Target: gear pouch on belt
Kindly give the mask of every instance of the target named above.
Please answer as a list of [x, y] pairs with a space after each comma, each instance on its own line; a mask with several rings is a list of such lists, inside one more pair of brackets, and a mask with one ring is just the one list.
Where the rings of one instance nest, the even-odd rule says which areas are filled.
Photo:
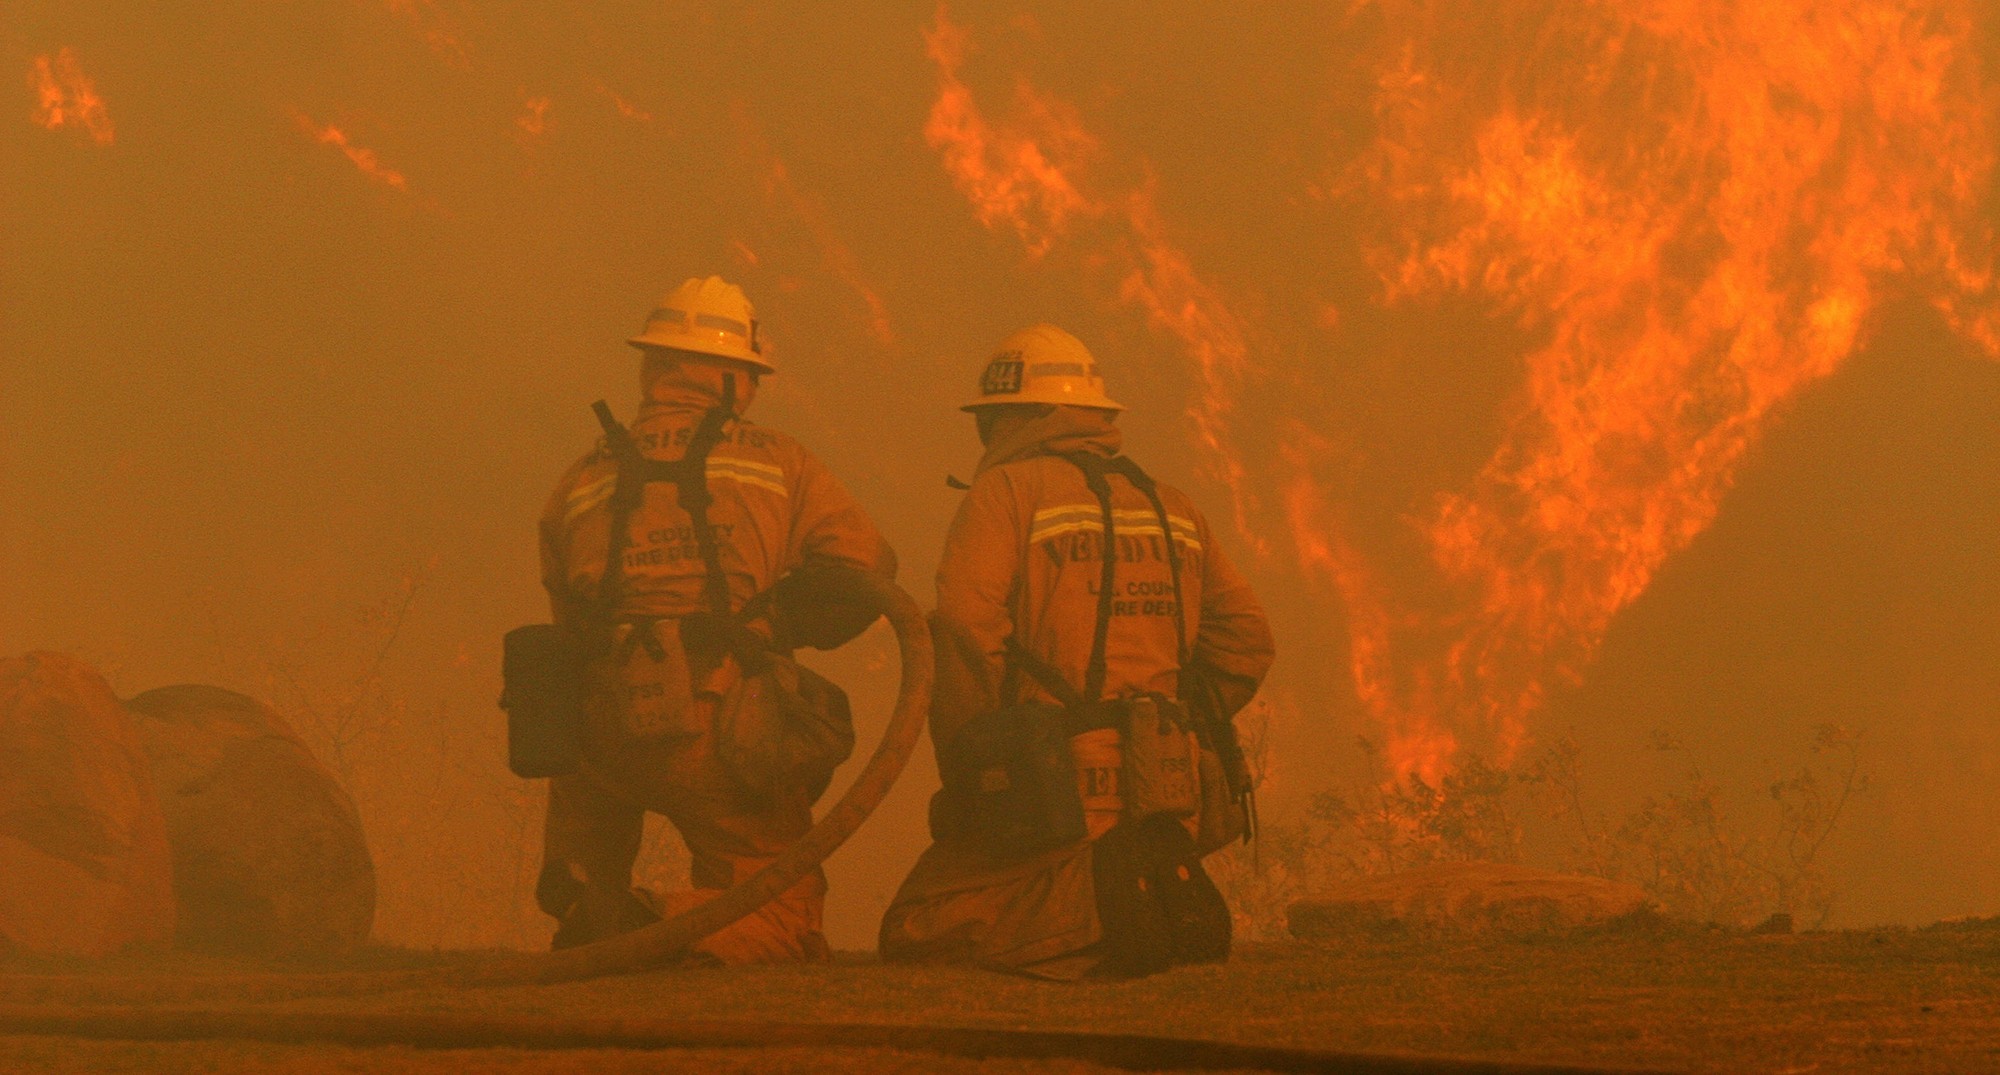
[[[677, 619], [663, 619], [619, 625], [612, 637], [609, 691], [618, 727], [624, 738], [647, 741], [674, 738], [690, 738], [705, 730], [692, 724], [701, 715], [694, 709], [691, 677]], [[647, 645], [649, 633], [654, 645]]]
[[1126, 816], [1137, 821], [1159, 813], [1182, 819], [1195, 817], [1201, 809], [1201, 775], [1198, 768], [1198, 743], [1186, 710], [1173, 700], [1153, 695], [1139, 695], [1119, 703], [1124, 710], [1123, 794]]
[[567, 775], [576, 769], [581, 758], [586, 686], [585, 646], [575, 633], [552, 624], [535, 624], [508, 631], [503, 640], [503, 691], [499, 704], [508, 714], [508, 765], [515, 774], [528, 779]]
[[1065, 711], [1053, 705], [1027, 703], [998, 709], [970, 720], [938, 751], [943, 787], [931, 803], [932, 834], [938, 839], [966, 841], [1004, 858], [1022, 859], [1085, 839], [1087, 830]]
[[1205, 856], [1243, 838], [1247, 832], [1248, 822], [1245, 806], [1232, 796], [1220, 757], [1215, 751], [1203, 748], [1198, 755], [1201, 807], [1195, 839], [1196, 854]]
[[787, 787], [804, 786], [813, 802], [823, 794], [836, 767], [851, 755], [855, 740], [851, 711], [846, 694], [832, 682], [784, 656], [772, 654], [764, 671], [741, 674], [722, 699], [716, 716], [716, 754], [740, 784], [754, 794], [773, 794]]

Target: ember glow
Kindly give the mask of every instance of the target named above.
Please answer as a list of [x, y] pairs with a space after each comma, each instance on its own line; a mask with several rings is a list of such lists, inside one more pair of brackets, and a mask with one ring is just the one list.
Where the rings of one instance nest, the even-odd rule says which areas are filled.
[[402, 191], [407, 190], [407, 181], [402, 173], [384, 166], [373, 150], [352, 144], [346, 132], [335, 126], [319, 126], [301, 113], [294, 117], [299, 126], [319, 143], [337, 148], [362, 174], [395, 190]]
[[72, 50], [64, 46], [53, 56], [39, 56], [32, 63], [31, 80], [37, 99], [35, 122], [49, 130], [60, 130], [66, 127], [84, 134], [101, 147], [113, 144], [115, 132], [109, 113], [92, 80], [84, 75]]
[[593, 88], [608, 100], [620, 115], [635, 122], [650, 123], [654, 118], [652, 113], [638, 107], [602, 81], [593, 81]]
[[529, 97], [524, 95], [522, 102], [522, 111], [515, 120], [516, 131], [525, 139], [536, 139], [545, 134], [548, 127], [548, 113], [552, 103], [550, 98], [546, 96]]
[[457, 17], [440, 9], [437, 0], [381, 0], [383, 7], [403, 21], [425, 44], [434, 54], [450, 66], [463, 70], [471, 68], [472, 52], [466, 42]]
[[896, 336], [884, 303], [877, 290], [866, 278], [855, 255], [834, 229], [823, 205], [797, 186], [784, 162], [773, 158], [766, 173], [767, 189], [773, 197], [782, 201], [809, 231], [829, 271], [857, 294], [866, 312], [866, 323], [870, 336], [883, 346], [894, 345]]
[[[1130, 265], [1119, 294], [1180, 343], [1202, 385], [1191, 416], [1235, 491], [1244, 538], [1260, 548], [1262, 506], [1246, 475], [1279, 489], [1299, 569], [1344, 599], [1354, 686], [1384, 740], [1392, 773], [1437, 778], [1462, 746], [1514, 757], [1550, 687], [1575, 682], [1616, 614], [1645, 590], [1661, 564], [1709, 526], [1743, 456], [1797, 391], [1832, 372], [1864, 341], [1883, 298], [1921, 296], [1990, 349], [1995, 348], [1990, 240], [1976, 198], [1991, 178], [1993, 131], [1972, 53], [1971, 9], [1963, 2], [1886, 2], [1831, 9], [1798, 0], [1743, 5], [1718, 1], [1575, 9], [1523, 4], [1498, 13], [1440, 2], [1372, 4], [1386, 29], [1376, 49], [1375, 144], [1326, 184], [1344, 211], [1381, 223], [1368, 246], [1384, 310], [1417, 310], [1452, 296], [1473, 296], [1535, 344], [1501, 441], [1469, 487], [1443, 490], [1411, 513], [1433, 577], [1417, 586], [1393, 584], [1348, 533], [1338, 491], [1326, 485], [1340, 463], [1303, 411], [1261, 427], [1292, 429], [1281, 451], [1256, 450], [1239, 405], [1246, 386], [1285, 364], [1282, 356], [1252, 362], [1249, 329], [1170, 241], [1147, 188], [1109, 199], [1083, 194], [1082, 166], [1107, 151], [1069, 109], [1022, 86], [1012, 125], [987, 120], [960, 75], [970, 36], [942, 15], [925, 38], [940, 87], [925, 135], [985, 226], [1014, 232], [1036, 258], [1072, 237], [1093, 257]], [[1495, 39], [1508, 47], [1469, 52], [1451, 43]]]

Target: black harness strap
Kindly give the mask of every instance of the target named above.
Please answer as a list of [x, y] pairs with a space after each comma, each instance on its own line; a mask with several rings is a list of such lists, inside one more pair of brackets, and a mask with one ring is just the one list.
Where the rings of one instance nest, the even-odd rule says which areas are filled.
[[[617, 421], [604, 400], [592, 405], [619, 467], [611, 503], [611, 517], [605, 572], [599, 587], [599, 607], [606, 622], [616, 622], [628, 586], [623, 557], [629, 544], [630, 518], [642, 503], [647, 484], [674, 483], [679, 506], [689, 514], [692, 531], [705, 568], [703, 592], [708, 614], [723, 627], [723, 641], [750, 673], [761, 670], [766, 654], [760, 641], [737, 621], [720, 555], [719, 538], [707, 514], [714, 501], [707, 482], [707, 457], [723, 438], [726, 424], [734, 415], [734, 378], [726, 381], [723, 402], [704, 413], [681, 459], [669, 461], [650, 459], [641, 452], [628, 429]], [[656, 636], [651, 630], [634, 632], [656, 660], [665, 657]]]
[[710, 613], [726, 617], [733, 614], [726, 575], [721, 564], [718, 537], [707, 513], [714, 500], [707, 483], [706, 464], [709, 454], [722, 437], [724, 425], [734, 409], [726, 403], [707, 412], [696, 430], [676, 476], [678, 503], [688, 514], [705, 569], [704, 594]]
[[[1107, 657], [1108, 635], [1113, 610], [1118, 550], [1110, 488], [1103, 469], [1093, 466], [1083, 466], [1083, 471], [1087, 485], [1100, 502], [1102, 537], [1101, 577], [1092, 647], [1086, 671], [1086, 680], [1083, 693], [1087, 703], [1101, 701], [1107, 674]], [[1098, 459], [1094, 455], [1081, 458]]]

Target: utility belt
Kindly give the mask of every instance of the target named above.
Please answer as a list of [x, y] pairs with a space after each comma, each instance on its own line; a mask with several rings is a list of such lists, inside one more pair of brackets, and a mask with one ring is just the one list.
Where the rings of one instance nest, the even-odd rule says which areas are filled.
[[[594, 713], [608, 717], [616, 726], [597, 729], [608, 737], [641, 741], [688, 737], [700, 730], [688, 725], [699, 682], [712, 678], [726, 656], [749, 649], [740, 636], [757, 637], [739, 624], [727, 631], [707, 615], [696, 617], [633, 617], [576, 628], [541, 623], [510, 630], [503, 642], [503, 692], [499, 705], [508, 712], [510, 770], [525, 778], [564, 776], [578, 769]], [[761, 671], [769, 662], [768, 652], [738, 664]]]
[[836, 684], [766, 646], [762, 638], [742, 624], [705, 614], [635, 618], [584, 632], [537, 624], [508, 632], [504, 647], [502, 705], [509, 714], [509, 768], [522, 778], [560, 777], [577, 771], [591, 743], [611, 750], [688, 742], [712, 734], [714, 754], [741, 786], [752, 793], [769, 794], [800, 785], [816, 800], [855, 744], [849, 698]]
[[[1204, 818], [1230, 805], [1213, 750], [1206, 750], [1188, 712], [1178, 701], [1158, 694], [1140, 694], [1072, 707], [1035, 702], [1004, 707], [973, 719], [940, 747], [942, 788], [931, 804], [931, 825], [935, 839], [972, 842], [1003, 858], [1025, 858], [1082, 840], [1098, 838], [1121, 822], [1165, 816], [1207, 829]], [[1201, 842], [1217, 847], [1235, 837], [1234, 833]]]

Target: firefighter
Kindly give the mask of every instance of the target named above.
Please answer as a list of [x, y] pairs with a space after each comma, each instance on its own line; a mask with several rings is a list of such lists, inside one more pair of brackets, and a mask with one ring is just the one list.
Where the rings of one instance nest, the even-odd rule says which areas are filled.
[[1192, 502], [1120, 455], [1119, 404], [1107, 397], [1097, 361], [1074, 336], [1044, 323], [1010, 336], [983, 369], [977, 398], [962, 408], [973, 415], [985, 453], [949, 531], [937, 576], [938, 676], [930, 727], [944, 785], [931, 802], [932, 842], [894, 898], [881, 927], [881, 951], [887, 960], [972, 962], [1049, 978], [1134, 975], [1227, 955], [1229, 915], [1199, 859], [1246, 832], [1252, 801], [1230, 719], [1257, 691], [1275, 652], [1266, 616]]
[[[606, 440], [561, 478], [540, 521], [542, 573], [557, 626], [573, 626], [589, 655], [581, 764], [551, 781], [537, 903], [558, 921], [555, 947], [590, 942], [688, 909], [753, 874], [809, 830], [812, 805], [852, 746], [852, 722], [840, 689], [789, 660], [794, 646], [832, 648], [859, 634], [876, 616], [824, 584], [826, 568], [857, 569], [893, 579], [895, 556], [870, 519], [824, 464], [784, 433], [743, 420], [762, 377], [774, 373], [751, 305], [740, 289], [713, 276], [688, 280], [663, 298], [631, 345], [641, 351], [641, 403], [628, 431], [599, 404]], [[821, 931], [825, 878], [818, 870], [758, 912], [699, 943], [696, 954], [723, 964], [824, 960], [829, 953]], [[691, 854], [693, 891], [663, 895], [631, 887], [646, 812], [662, 814], [677, 828]]]

